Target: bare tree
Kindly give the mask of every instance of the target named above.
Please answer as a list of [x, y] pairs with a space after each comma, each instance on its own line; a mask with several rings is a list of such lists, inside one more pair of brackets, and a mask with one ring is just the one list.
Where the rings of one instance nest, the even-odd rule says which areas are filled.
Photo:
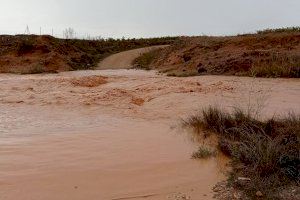
[[27, 24], [25, 31], [24, 35], [25, 34], [26, 35], [30, 35], [30, 33], [29, 26]]
[[74, 29], [69, 27], [70, 28], [68, 28], [63, 31], [63, 35], [65, 39], [73, 39], [75, 37], [75, 33]]

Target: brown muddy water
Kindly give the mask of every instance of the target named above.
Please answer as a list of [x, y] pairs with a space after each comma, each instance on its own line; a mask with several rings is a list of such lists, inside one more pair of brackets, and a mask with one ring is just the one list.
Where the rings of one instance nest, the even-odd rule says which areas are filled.
[[248, 109], [258, 108], [263, 116], [279, 115], [289, 111], [300, 113], [300, 80], [292, 79], [256, 79], [243, 77], [211, 76], [180, 78], [159, 75], [152, 71], [148, 72], [133, 70], [106, 70], [102, 71], [83, 71], [41, 75], [16, 75], [0, 74], [0, 199], [11, 200], [21, 199], [26, 200], [76, 200], [87, 199], [91, 200], [144, 199], [189, 199], [212, 199], [213, 193], [211, 189], [217, 182], [223, 180], [226, 160], [221, 157], [198, 161], [190, 159], [192, 152], [197, 149], [197, 144], [190, 142], [187, 136], [177, 127], [181, 119], [208, 105], [218, 105], [228, 110], [233, 106], [242, 106]]

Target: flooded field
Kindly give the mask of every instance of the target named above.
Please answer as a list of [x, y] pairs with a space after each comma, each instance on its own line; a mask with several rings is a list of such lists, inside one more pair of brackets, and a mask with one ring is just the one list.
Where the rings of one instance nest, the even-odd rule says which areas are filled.
[[0, 74], [0, 199], [11, 200], [22, 198], [23, 200], [72, 199], [177, 199], [212, 199], [213, 194], [211, 189], [218, 181], [223, 180], [226, 160], [218, 157], [208, 160], [197, 161], [190, 159], [192, 152], [197, 149], [197, 145], [191, 142], [178, 126], [181, 119], [208, 105], [218, 105], [228, 110], [233, 106], [264, 108], [261, 112], [262, 117], [267, 116], [280, 115], [290, 111], [300, 113], [300, 81], [289, 79], [257, 79], [242, 77], [218, 76], [208, 76], [181, 78], [162, 76], [153, 71], [123, 70], [106, 70], [102, 71], [83, 71], [36, 75], [16, 75]]

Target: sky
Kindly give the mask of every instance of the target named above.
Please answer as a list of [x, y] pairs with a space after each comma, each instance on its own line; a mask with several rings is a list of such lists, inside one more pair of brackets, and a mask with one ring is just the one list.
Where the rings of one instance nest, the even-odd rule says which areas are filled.
[[197, 35], [230, 35], [254, 32], [261, 29], [294, 26], [300, 26], [300, 0], [0, 0], [0, 34], [24, 34], [27, 24], [31, 34], [39, 34], [41, 29], [42, 34], [53, 34], [58, 37], [63, 37], [63, 30], [69, 27], [75, 30], [77, 37], [98, 36], [106, 38], [108, 37], [119, 38], [123, 37], [130, 38], [187, 35], [185, 36]]

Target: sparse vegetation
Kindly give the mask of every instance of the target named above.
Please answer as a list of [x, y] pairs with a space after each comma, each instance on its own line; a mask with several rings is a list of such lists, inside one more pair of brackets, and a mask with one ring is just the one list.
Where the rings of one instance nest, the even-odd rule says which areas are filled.
[[192, 154], [192, 158], [195, 159], [205, 159], [216, 155], [216, 152], [212, 149], [210, 147], [204, 146], [200, 146], [197, 151]]
[[134, 61], [135, 65], [135, 67], [141, 69], [148, 70], [152, 69], [150, 67], [150, 65], [158, 55], [160, 50], [158, 49], [159, 50], [154, 50], [147, 53], [145, 53], [143, 54]]
[[171, 73], [167, 73], [167, 76], [174, 77], [187, 77], [194, 76], [198, 76], [199, 74], [195, 72], [183, 72], [179, 73], [177, 72], [173, 72]]
[[300, 32], [300, 27], [298, 26], [294, 27], [288, 27], [273, 29], [268, 29], [257, 31], [258, 34], [276, 33], [285, 33], [296, 32]]
[[274, 63], [270, 64], [266, 64], [254, 65], [253, 66], [250, 71], [250, 75], [256, 77], [260, 77], [275, 78], [279, 77], [292, 78], [300, 78], [300, 65], [289, 65], [291, 66], [278, 65]]
[[256, 34], [247, 34], [234, 36], [216, 37], [201, 36], [199, 37], [181, 37], [169, 47], [159, 52], [159, 55], [154, 58], [151, 62], [147, 62], [147, 69], [156, 69], [163, 73], [167, 71], [167, 75], [178, 76], [186, 76], [205, 75], [209, 74], [216, 75], [229, 75], [246, 76], [269, 77], [280, 77], [299, 78], [300, 58], [300, 27], [291, 27], [293, 28], [276, 29], [260, 31]]
[[91, 40], [73, 39], [74, 35], [74, 31], [71, 29], [66, 29], [67, 39], [61, 39], [50, 36], [22, 35], [11, 36], [7, 35], [0, 36], [0, 72], [8, 72], [12, 73], [25, 71], [26, 72], [30, 72], [29, 68], [38, 64], [43, 66], [43, 72], [53, 72], [73, 70], [93, 69], [97, 65], [99, 61], [112, 54], [127, 50], [157, 45], [164, 45], [173, 43], [178, 38], [174, 37], [151, 38], [143, 39], [111, 39], [113, 38], [106, 39], [100, 38]]
[[42, 73], [46, 70], [44, 70], [44, 66], [43, 66], [40, 64], [36, 64], [34, 65], [30, 68], [28, 69], [30, 70], [21, 72], [23, 74], [37, 74]]
[[300, 78], [300, 55], [296, 56], [286, 55], [273, 54], [269, 60], [259, 60], [253, 63], [252, 67], [250, 69], [250, 74], [251, 76], [260, 77], [273, 77], [271, 78], [281, 77]]
[[230, 181], [235, 187], [243, 191], [251, 198], [256, 196], [257, 191], [261, 191], [265, 199], [279, 199], [279, 193], [282, 188], [293, 186], [299, 186], [300, 182], [300, 115], [290, 114], [284, 118], [278, 118], [274, 117], [264, 121], [259, 120], [253, 117], [250, 113], [246, 113], [241, 110], [237, 109], [230, 113], [226, 112], [214, 107], [210, 107], [184, 121], [184, 126], [192, 127], [195, 134], [199, 134], [199, 131], [209, 131], [213, 134], [217, 134], [219, 138], [219, 149], [224, 153], [228, 155], [232, 158], [232, 166], [233, 170], [231, 176], [231, 180], [236, 180], [237, 177], [246, 177], [251, 180], [241, 186], [236, 181]]
[[34, 40], [31, 39], [33, 38], [28, 37], [24, 37], [24, 39], [20, 41], [20, 43], [18, 45], [17, 50], [17, 54], [20, 56], [24, 54], [28, 53], [34, 49]]

